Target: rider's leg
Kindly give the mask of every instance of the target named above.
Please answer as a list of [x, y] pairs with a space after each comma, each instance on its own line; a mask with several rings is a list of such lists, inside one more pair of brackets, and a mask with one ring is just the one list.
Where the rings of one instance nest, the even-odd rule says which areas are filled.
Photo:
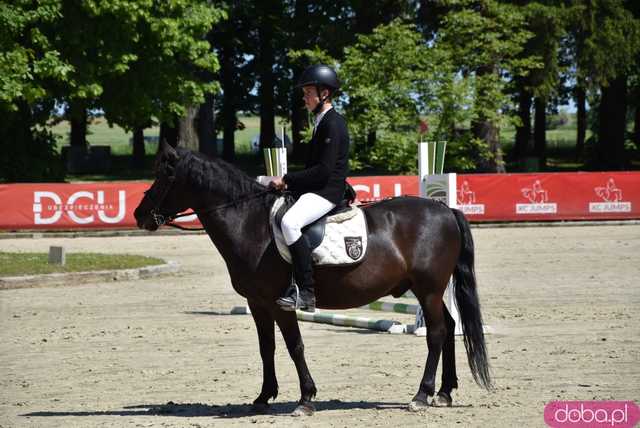
[[313, 193], [307, 193], [302, 195], [283, 217], [281, 226], [285, 240], [291, 251], [294, 279], [300, 290], [299, 295], [287, 295], [277, 300], [278, 304], [285, 310], [305, 309], [311, 311], [315, 310], [315, 299], [311, 252], [306, 241], [302, 236], [301, 229], [305, 226], [313, 222], [326, 214], [334, 208], [335, 204]]

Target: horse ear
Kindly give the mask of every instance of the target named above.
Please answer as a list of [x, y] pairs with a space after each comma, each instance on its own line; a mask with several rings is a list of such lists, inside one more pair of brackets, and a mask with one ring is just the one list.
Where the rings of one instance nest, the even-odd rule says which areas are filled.
[[173, 163], [178, 160], [178, 155], [175, 149], [170, 145], [163, 139], [161, 142], [160, 148], [161, 158], [165, 159], [171, 163]]

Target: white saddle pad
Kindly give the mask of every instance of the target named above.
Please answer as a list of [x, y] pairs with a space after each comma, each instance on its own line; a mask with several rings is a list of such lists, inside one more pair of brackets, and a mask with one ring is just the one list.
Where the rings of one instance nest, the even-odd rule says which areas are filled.
[[[341, 265], [354, 264], [362, 261], [366, 252], [367, 244], [367, 228], [365, 214], [359, 207], [351, 207], [350, 209], [327, 218], [324, 237], [322, 242], [312, 253], [313, 265]], [[271, 209], [270, 216], [270, 223], [275, 242], [280, 254], [285, 261], [291, 264], [291, 255], [286, 243], [279, 224], [276, 224], [275, 219], [276, 214], [284, 202], [284, 196], [276, 200]]]

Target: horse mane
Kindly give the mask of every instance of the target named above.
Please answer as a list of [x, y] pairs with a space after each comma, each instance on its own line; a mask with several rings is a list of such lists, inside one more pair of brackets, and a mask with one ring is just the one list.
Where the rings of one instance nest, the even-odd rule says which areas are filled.
[[230, 200], [237, 200], [262, 191], [266, 191], [266, 187], [260, 184], [241, 170], [221, 159], [215, 158], [210, 158], [201, 153], [178, 147], [176, 150], [180, 159], [176, 167], [176, 178], [187, 183], [200, 190], [223, 193], [228, 196]]

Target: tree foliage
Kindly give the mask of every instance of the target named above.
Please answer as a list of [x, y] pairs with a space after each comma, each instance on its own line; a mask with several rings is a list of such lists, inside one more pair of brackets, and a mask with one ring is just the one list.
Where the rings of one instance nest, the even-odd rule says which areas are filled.
[[[631, 0], [380, 0], [373, 5], [364, 0], [251, 2], [244, 0], [115, 0], [107, 2], [92, 0], [17, 0], [0, 4], [0, 138], [15, 151], [2, 150], [17, 159], [40, 159], [41, 165], [55, 165], [54, 141], [42, 126], [56, 107], [84, 117], [84, 111], [103, 111], [109, 122], [139, 132], [154, 119], [167, 123], [194, 112], [206, 97], [211, 117], [214, 105], [221, 109], [218, 129], [225, 129], [225, 158], [233, 159], [237, 112], [260, 113], [264, 145], [272, 141], [275, 115], [290, 116], [296, 147], [304, 131], [307, 117], [293, 83], [301, 71], [312, 62], [326, 62], [335, 65], [344, 84], [336, 103], [347, 117], [353, 142], [352, 167], [404, 173], [415, 171], [418, 140], [448, 140], [447, 168], [460, 171], [504, 171], [500, 133], [505, 126], [518, 126], [517, 156], [531, 156], [530, 142], [532, 105], [536, 110], [535, 155], [544, 157], [545, 117], [575, 93], [580, 117], [577, 150], [582, 151], [588, 104], [595, 145], [593, 167], [624, 167], [625, 153], [640, 144], [640, 83], [640, 6]], [[1, 159], [4, 179], [18, 177], [27, 161]], [[420, 120], [429, 123], [427, 134], [418, 133]], [[52, 176], [59, 168], [37, 168]], [[633, 122], [634, 133], [627, 132], [628, 122]]]
[[[3, 123], [3, 134], [10, 138], [16, 121], [46, 119], [47, 115], [30, 115], [21, 105], [28, 105], [28, 110], [49, 108], [49, 113], [54, 105], [80, 105], [82, 109], [103, 108], [108, 120], [129, 129], [148, 124], [152, 117], [163, 119], [182, 115], [185, 106], [202, 102], [205, 94], [217, 91], [216, 82], [207, 82], [202, 77], [203, 73], [214, 73], [218, 67], [217, 59], [205, 37], [212, 26], [225, 16], [222, 11], [213, 7], [206, 1], [174, 0], [170, 2], [147, 0], [115, 0], [107, 2], [94, 1], [50, 0], [39, 2], [18, 0], [12, 3], [0, 3], [0, 110], [11, 116]], [[42, 122], [29, 122], [29, 128], [42, 124]]]

